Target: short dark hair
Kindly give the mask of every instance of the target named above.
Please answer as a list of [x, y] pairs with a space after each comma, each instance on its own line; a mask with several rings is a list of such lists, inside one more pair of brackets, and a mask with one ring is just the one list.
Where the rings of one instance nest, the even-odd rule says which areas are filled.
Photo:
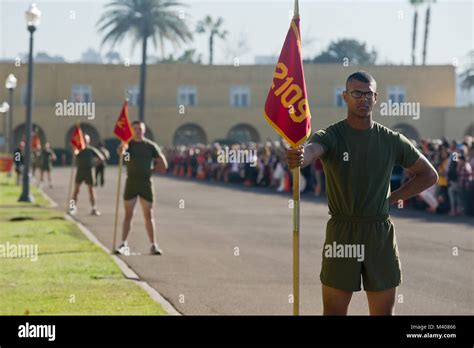
[[347, 78], [346, 83], [346, 88], [347, 90], [347, 85], [353, 80], [355, 80], [366, 83], [373, 83], [375, 86], [376, 88], [376, 81], [374, 77], [369, 73], [365, 71], [358, 71], [353, 73]]
[[136, 120], [132, 122], [132, 126], [136, 125], [137, 124], [141, 126], [143, 124], [145, 126], [144, 122], [137, 120]]

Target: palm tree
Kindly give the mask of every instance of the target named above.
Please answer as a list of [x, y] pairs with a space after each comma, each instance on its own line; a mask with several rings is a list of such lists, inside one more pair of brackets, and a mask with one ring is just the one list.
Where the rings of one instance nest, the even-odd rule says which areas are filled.
[[183, 19], [181, 19], [175, 8], [184, 5], [174, 0], [114, 0], [105, 6], [106, 10], [97, 23], [99, 32], [104, 33], [102, 44], [110, 41], [112, 48], [123, 40], [128, 33], [133, 39], [132, 51], [137, 42], [142, 42], [142, 59], [140, 73], [139, 114], [140, 121], [144, 122], [145, 110], [145, 86], [147, 58], [147, 41], [151, 38], [155, 48], [158, 47], [158, 41], [162, 52], [164, 56], [164, 41], [168, 40], [177, 48], [182, 43], [186, 43], [192, 39], [192, 35]]
[[415, 65], [416, 61], [415, 60], [415, 51], [416, 45], [417, 31], [418, 11], [418, 6], [425, 0], [410, 0], [410, 4], [414, 7], [415, 12], [414, 15], [413, 25], [412, 44], [412, 65]]
[[468, 54], [469, 58], [469, 62], [466, 67], [464, 71], [460, 74], [461, 80], [461, 88], [467, 90], [471, 90], [469, 89], [474, 88], [474, 50], [471, 50]]
[[217, 21], [214, 21], [211, 16], [207, 15], [204, 19], [198, 22], [196, 31], [199, 33], [204, 33], [208, 32], [209, 36], [209, 65], [213, 65], [213, 55], [214, 37], [216, 36], [219, 38], [224, 39], [228, 34], [227, 30], [220, 30], [223, 23], [223, 18], [221, 17], [218, 18]]
[[435, 0], [428, 0], [428, 5], [426, 10], [425, 21], [425, 31], [424, 36], [423, 55], [423, 65], [426, 65], [427, 43], [428, 39], [429, 28], [430, 24], [431, 4], [432, 2], [434, 3], [437, 1]]
[[110, 51], [105, 54], [105, 58], [106, 58], [108, 64], [117, 64], [122, 61], [122, 59], [119, 52], [115, 51]]

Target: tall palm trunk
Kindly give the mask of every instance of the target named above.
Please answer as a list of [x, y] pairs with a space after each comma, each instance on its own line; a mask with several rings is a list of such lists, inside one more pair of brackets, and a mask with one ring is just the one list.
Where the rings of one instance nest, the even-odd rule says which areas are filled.
[[214, 36], [212, 33], [210, 36], [209, 46], [210, 54], [209, 61], [209, 65], [213, 65], [213, 42]]
[[416, 41], [417, 31], [418, 11], [416, 7], [415, 6], [415, 10], [413, 23], [413, 27], [412, 46], [412, 65], [416, 65], [415, 56]]
[[429, 3], [426, 11], [425, 22], [424, 45], [423, 46], [423, 65], [426, 65], [427, 44], [428, 38], [429, 29], [430, 23], [430, 5]]
[[139, 112], [139, 119], [141, 122], [145, 122], [145, 107], [146, 79], [147, 57], [147, 39], [148, 39], [147, 35], [143, 35], [142, 56], [142, 60], [140, 72], [140, 77]]

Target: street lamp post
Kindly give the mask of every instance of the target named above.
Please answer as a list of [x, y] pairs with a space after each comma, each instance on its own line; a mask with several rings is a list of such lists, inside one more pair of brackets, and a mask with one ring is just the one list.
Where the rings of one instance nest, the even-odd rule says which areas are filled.
[[7, 128], [6, 124], [7, 120], [7, 116], [6, 114], [8, 111], [10, 107], [8, 103], [7, 102], [3, 102], [0, 106], [0, 113], [4, 114], [2, 117], [2, 123], [3, 137], [4, 143], [5, 145], [3, 149], [6, 151], [6, 128]]
[[7, 127], [6, 147], [6, 151], [9, 155], [10, 154], [12, 150], [12, 139], [11, 141], [12, 136], [11, 134], [12, 130], [13, 114], [13, 92], [17, 85], [17, 81], [16, 77], [12, 74], [9, 74], [7, 78], [5, 83], [5, 87], [9, 90], [9, 103], [10, 107], [8, 120], [7, 123]]
[[4, 149], [6, 150], [6, 129], [7, 115], [6, 115], [10, 108], [9, 104], [7, 102], [3, 102], [0, 106], [0, 113], [5, 114], [2, 116], [2, 120], [3, 126], [2, 124], [3, 134], [3, 138], [5, 145]]
[[31, 144], [32, 122], [32, 101], [33, 79], [33, 35], [40, 20], [41, 13], [34, 2], [25, 13], [28, 31], [30, 32], [29, 53], [28, 71], [27, 92], [26, 118], [25, 131], [25, 136], [26, 140], [25, 145], [25, 150], [23, 174], [23, 184], [21, 196], [19, 197], [19, 201], [24, 202], [33, 202], [33, 198], [31, 197], [29, 189], [31, 156]]

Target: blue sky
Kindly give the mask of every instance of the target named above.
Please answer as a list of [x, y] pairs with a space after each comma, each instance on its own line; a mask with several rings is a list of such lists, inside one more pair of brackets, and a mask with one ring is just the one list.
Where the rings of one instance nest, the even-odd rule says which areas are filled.
[[[303, 43], [303, 53], [305, 57], [313, 56], [320, 52], [333, 40], [344, 38], [354, 38], [366, 42], [369, 48], [374, 47], [379, 53], [378, 63], [411, 64], [411, 42], [413, 10], [408, 1], [330, 1], [300, 0], [301, 28]], [[191, 28], [195, 28], [196, 22], [208, 14], [214, 17], [224, 17], [224, 27], [231, 33], [226, 41], [217, 41], [215, 49], [215, 63], [220, 64], [231, 64], [233, 59], [231, 53], [239, 39], [244, 38], [249, 49], [239, 55], [241, 64], [252, 64], [256, 55], [278, 55], [289, 24], [289, 14], [293, 7], [293, 0], [241, 1], [222, 0], [218, 1], [182, 0], [188, 6], [185, 10], [185, 17]], [[70, 0], [56, 1], [40, 0], [36, 3], [42, 12], [42, 21], [35, 36], [35, 51], [45, 51], [53, 55], [61, 55], [71, 62], [79, 60], [81, 53], [90, 47], [99, 50], [101, 39], [95, 25], [108, 1]], [[451, 64], [457, 60], [460, 66], [466, 63], [468, 51], [473, 49], [473, 29], [474, 1], [438, 1], [432, 5], [431, 27], [428, 50], [428, 64]], [[28, 35], [25, 25], [24, 13], [30, 2], [21, 0], [0, 0], [0, 59], [11, 58], [27, 51]], [[140, 63], [139, 45], [133, 53], [129, 39], [115, 49], [134, 63]], [[194, 42], [183, 48], [195, 48], [207, 63], [208, 52], [207, 38], [196, 34]], [[420, 6], [419, 15], [417, 54], [420, 62], [424, 30], [425, 6]], [[161, 52], [151, 46], [150, 55], [159, 56]], [[167, 45], [165, 52], [179, 54], [171, 46]], [[107, 46], [102, 49], [103, 54], [109, 50]]]

